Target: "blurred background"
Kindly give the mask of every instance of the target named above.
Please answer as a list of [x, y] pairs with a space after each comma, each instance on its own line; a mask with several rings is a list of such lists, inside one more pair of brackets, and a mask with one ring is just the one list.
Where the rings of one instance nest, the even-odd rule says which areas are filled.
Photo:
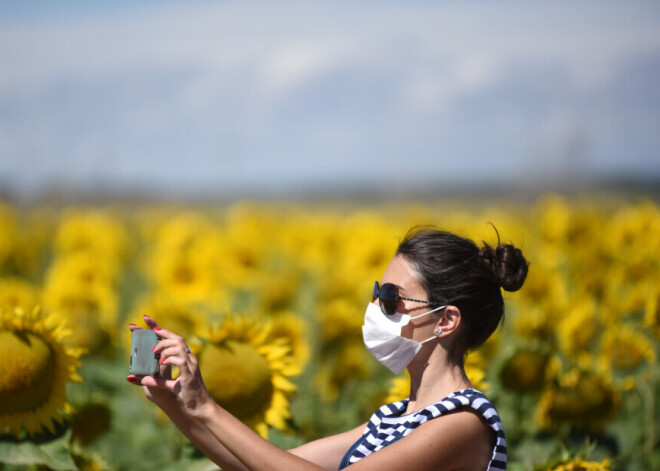
[[532, 265], [522, 290], [506, 294], [506, 321], [483, 347], [466, 357], [466, 374], [496, 404], [506, 429], [510, 470], [557, 471], [660, 470], [660, 283], [660, 6], [655, 2], [395, 2], [73, 1], [2, 2], [0, 11], [0, 359], [0, 470], [216, 470], [136, 388], [127, 382], [130, 339], [127, 327], [147, 314], [189, 340], [213, 398], [263, 436], [286, 448], [362, 424], [379, 405], [407, 397], [410, 380], [405, 373], [394, 378], [364, 348], [360, 329], [374, 279], [379, 281], [400, 239], [413, 224], [432, 224], [493, 245], [499, 236], [521, 248]]
[[0, 8], [0, 188], [8, 196], [31, 199], [47, 194], [159, 197], [213, 197], [331, 195], [365, 191], [396, 195], [452, 189], [571, 189], [578, 185], [623, 182], [656, 187], [659, 176], [660, 10], [655, 2], [536, 2], [528, 6], [515, 2], [283, 2], [119, 2], [5, 2]]

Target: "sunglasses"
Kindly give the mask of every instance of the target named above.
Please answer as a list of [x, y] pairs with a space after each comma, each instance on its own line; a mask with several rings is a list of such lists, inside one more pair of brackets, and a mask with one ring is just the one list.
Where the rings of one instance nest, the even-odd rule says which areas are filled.
[[430, 304], [435, 304], [429, 301], [420, 300], [399, 296], [399, 286], [390, 283], [386, 283], [381, 286], [377, 280], [374, 285], [372, 296], [372, 302], [378, 299], [381, 310], [384, 314], [390, 316], [395, 314], [397, 310], [398, 300], [404, 300], [421, 303]]

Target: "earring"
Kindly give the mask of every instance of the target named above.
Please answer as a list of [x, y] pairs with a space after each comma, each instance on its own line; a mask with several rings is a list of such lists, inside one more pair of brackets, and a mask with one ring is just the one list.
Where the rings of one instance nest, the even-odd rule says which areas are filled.
[[436, 332], [434, 332], [436, 336], [440, 336], [443, 332], [444, 331], [440, 328], [439, 328], [434, 331]]

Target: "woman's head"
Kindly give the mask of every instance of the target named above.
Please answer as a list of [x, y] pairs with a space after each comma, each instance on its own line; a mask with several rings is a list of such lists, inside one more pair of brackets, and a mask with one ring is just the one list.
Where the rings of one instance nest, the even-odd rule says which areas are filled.
[[504, 305], [501, 290], [516, 291], [522, 286], [527, 275], [528, 265], [520, 250], [509, 244], [499, 244], [494, 248], [485, 243], [480, 249], [472, 240], [430, 227], [418, 227], [410, 230], [398, 247], [396, 254], [404, 257], [414, 269], [431, 302], [437, 305], [452, 305], [457, 307], [461, 314], [461, 326], [458, 332], [457, 345], [462, 351], [476, 348], [483, 344], [497, 327], [504, 314]]

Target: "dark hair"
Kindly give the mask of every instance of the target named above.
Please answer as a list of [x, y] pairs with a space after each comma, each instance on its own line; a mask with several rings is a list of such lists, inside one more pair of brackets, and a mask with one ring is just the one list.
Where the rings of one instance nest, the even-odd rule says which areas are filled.
[[498, 237], [498, 245], [494, 248], [485, 243], [481, 249], [472, 240], [428, 226], [418, 226], [411, 229], [399, 245], [396, 254], [405, 257], [413, 266], [420, 277], [419, 281], [425, 289], [429, 299], [435, 305], [447, 304], [456, 306], [461, 312], [462, 325], [459, 331], [458, 344], [462, 351], [476, 348], [485, 342], [497, 327], [504, 314], [504, 303], [500, 287], [509, 292], [518, 290], [523, 285], [528, 269], [528, 264], [521, 251], [510, 244], [501, 244]]

